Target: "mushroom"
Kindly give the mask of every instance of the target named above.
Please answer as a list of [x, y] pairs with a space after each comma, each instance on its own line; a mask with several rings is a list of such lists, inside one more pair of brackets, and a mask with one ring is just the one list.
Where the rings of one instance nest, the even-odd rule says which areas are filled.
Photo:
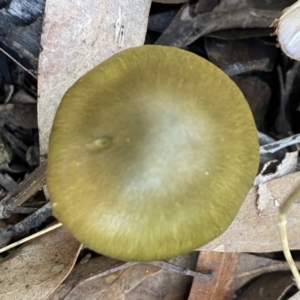
[[296, 1], [294, 4], [286, 8], [279, 19], [275, 19], [271, 26], [271, 27], [275, 27], [275, 34], [277, 34], [278, 41], [281, 48], [285, 55], [293, 59], [300, 61], [300, 44], [299, 40], [300, 36], [300, 1]]
[[65, 94], [57, 111], [50, 136], [47, 173], [47, 183], [54, 214], [72, 234], [76, 238], [94, 251], [117, 259], [139, 261], [162, 260], [189, 252], [207, 243], [224, 232], [236, 215], [253, 182], [258, 167], [259, 153], [257, 134], [251, 111], [241, 92], [229, 77], [214, 65], [193, 53], [173, 47], [147, 45], [128, 49], [114, 55], [81, 77]]

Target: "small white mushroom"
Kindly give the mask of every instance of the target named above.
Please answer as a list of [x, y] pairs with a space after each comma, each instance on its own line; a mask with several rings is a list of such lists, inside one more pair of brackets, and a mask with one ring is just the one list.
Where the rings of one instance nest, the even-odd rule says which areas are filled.
[[289, 57], [296, 60], [300, 61], [300, 1], [298, 1], [289, 7], [284, 10], [282, 16], [278, 19], [273, 22], [272, 26], [276, 27], [276, 33], [278, 37], [278, 41], [283, 52]]

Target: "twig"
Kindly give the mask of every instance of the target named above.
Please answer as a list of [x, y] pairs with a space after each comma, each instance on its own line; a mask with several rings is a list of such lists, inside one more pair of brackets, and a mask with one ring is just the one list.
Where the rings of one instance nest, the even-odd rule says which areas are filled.
[[238, 62], [227, 66], [221, 69], [230, 77], [250, 72], [252, 71], [265, 70], [268, 65], [270, 62], [269, 58], [263, 58], [261, 59], [254, 60], [243, 62]]
[[48, 202], [40, 208], [30, 215], [28, 216], [18, 223], [14, 225], [10, 225], [7, 229], [3, 229], [1, 230], [6, 230], [14, 235], [16, 235], [32, 228], [35, 228], [41, 225], [47, 219], [52, 215], [52, 207], [50, 202]]
[[22, 244], [44, 234], [53, 230], [57, 228], [62, 226], [62, 224], [61, 223], [57, 223], [38, 232], [20, 240], [16, 242], [4, 247], [0, 249], [0, 253], [2, 253], [6, 251]]
[[199, 272], [193, 271], [189, 269], [175, 265], [172, 264], [168, 262], [162, 261], [153, 261], [146, 264], [148, 264], [159, 267], [162, 269], [175, 273], [177, 273], [181, 275], [196, 277], [199, 277], [207, 279], [211, 279], [213, 278], [213, 274], [204, 274]]
[[275, 152], [284, 148], [295, 144], [300, 143], [300, 134], [296, 134], [296, 135], [291, 136], [280, 140], [278, 141], [267, 144], [260, 147], [260, 154], [275, 153]]
[[46, 161], [42, 161], [40, 166], [35, 169], [25, 180], [21, 182], [14, 192], [9, 193], [5, 198], [1, 200], [0, 205], [0, 219], [7, 218], [11, 215], [15, 208], [19, 206], [27, 200], [45, 185], [46, 179]]
[[0, 51], [1, 51], [6, 55], [18, 65], [24, 70], [27, 72], [36, 79], [37, 79], [36, 73], [35, 75], [31, 70], [30, 70], [25, 67], [15, 59], [8, 53], [0, 47]]

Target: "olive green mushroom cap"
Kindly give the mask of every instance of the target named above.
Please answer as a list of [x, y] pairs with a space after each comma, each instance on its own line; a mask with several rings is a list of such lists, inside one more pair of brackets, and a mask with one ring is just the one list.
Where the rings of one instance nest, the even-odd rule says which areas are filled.
[[257, 170], [259, 153], [256, 129], [250, 109], [242, 94], [230, 78], [215, 66], [199, 56], [177, 48], [161, 46], [141, 46], [123, 51], [111, 57], [84, 75], [65, 93], [57, 112], [50, 137], [47, 182], [54, 214], [75, 237], [94, 251], [117, 259], [143, 261], [167, 259], [193, 250], [207, 243], [222, 233], [230, 224], [236, 215], [251, 186]]

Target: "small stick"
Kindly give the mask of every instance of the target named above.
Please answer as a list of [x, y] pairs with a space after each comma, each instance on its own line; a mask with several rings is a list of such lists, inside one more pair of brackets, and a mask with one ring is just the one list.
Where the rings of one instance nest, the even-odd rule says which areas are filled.
[[294, 145], [300, 143], [300, 134], [296, 134], [280, 140], [264, 145], [260, 147], [260, 154], [274, 153], [280, 150], [289, 146]]
[[0, 202], [0, 219], [7, 218], [11, 215], [15, 208], [19, 206], [29, 199], [33, 195], [46, 184], [46, 168], [47, 164], [46, 160], [41, 162], [40, 166], [35, 169], [26, 179], [22, 181], [14, 191], [10, 193], [4, 198]]
[[1, 51], [13, 61], [18, 65], [24, 70], [27, 72], [36, 79], [37, 79], [37, 76], [30, 70], [25, 67], [15, 59], [8, 53], [3, 49], [0, 46], [0, 51]]
[[150, 261], [152, 262], [147, 262], [147, 264], [153, 265], [165, 270], [182, 275], [195, 277], [199, 277], [207, 279], [211, 279], [213, 278], [213, 274], [212, 273], [208, 273], [206, 274], [190, 270], [190, 269], [178, 266], [165, 261]]
[[0, 253], [2, 253], [17, 246], [33, 239], [38, 237], [39, 236], [51, 231], [57, 228], [62, 226], [62, 223], [57, 223], [38, 232], [20, 240], [16, 242], [4, 247], [0, 249]]

